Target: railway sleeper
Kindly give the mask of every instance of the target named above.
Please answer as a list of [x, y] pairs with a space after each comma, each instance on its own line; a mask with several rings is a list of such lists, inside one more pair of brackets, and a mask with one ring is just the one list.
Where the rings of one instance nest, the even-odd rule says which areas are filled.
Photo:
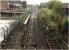
[[33, 43], [32, 44], [22, 43], [21, 46], [22, 48], [26, 48], [30, 47], [31, 48], [32, 47], [37, 48], [37, 44]]
[[57, 43], [56, 40], [47, 39], [48, 44], [51, 49], [60, 49], [60, 48]]

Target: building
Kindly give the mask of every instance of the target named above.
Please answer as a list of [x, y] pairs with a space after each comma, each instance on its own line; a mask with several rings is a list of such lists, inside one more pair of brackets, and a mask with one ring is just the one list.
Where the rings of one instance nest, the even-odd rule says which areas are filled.
[[26, 8], [27, 6], [27, 2], [25, 1], [23, 1], [23, 7]]
[[4, 10], [8, 9], [8, 5], [7, 0], [0, 0], [0, 13], [3, 9]]
[[21, 0], [8, 0], [9, 8], [10, 9], [16, 9], [24, 7], [23, 6], [23, 4]]
[[69, 3], [63, 3], [64, 15], [67, 16], [69, 15]]
[[27, 5], [26, 1], [16, 0], [0, 0], [0, 12], [2, 10], [6, 10], [7, 9], [12, 10], [21, 8], [25, 7], [26, 9]]
[[1, 0], [0, 1], [0, 12], [1, 10]]

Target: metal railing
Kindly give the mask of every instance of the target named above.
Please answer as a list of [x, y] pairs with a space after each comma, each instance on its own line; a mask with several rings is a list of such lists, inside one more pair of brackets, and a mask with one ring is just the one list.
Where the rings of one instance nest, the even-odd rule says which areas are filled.
[[[2, 26], [1, 28], [3, 31], [2, 30], [3, 34], [2, 36], [4, 37], [4, 41], [6, 41], [8, 37], [8, 36], [12, 30], [13, 31], [15, 28], [17, 24], [18, 26], [18, 21], [16, 21], [12, 23], [4, 23], [9, 25], [9, 28], [6, 24], [3, 28]], [[0, 24], [1, 24], [1, 23], [0, 22]], [[5, 28], [4, 29], [4, 27], [5, 27]]]

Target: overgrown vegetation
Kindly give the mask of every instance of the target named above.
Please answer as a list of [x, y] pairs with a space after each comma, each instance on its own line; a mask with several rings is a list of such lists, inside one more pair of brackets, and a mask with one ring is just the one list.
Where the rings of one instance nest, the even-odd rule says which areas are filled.
[[[42, 26], [45, 25], [46, 27], [48, 27], [48, 31], [47, 32], [48, 32], [48, 35], [50, 38], [58, 40], [60, 42], [61, 41], [61, 43], [63, 43], [63, 41], [62, 40], [64, 40], [65, 42], [68, 41], [68, 20], [67, 20], [68, 17], [65, 17], [63, 16], [64, 13], [63, 13], [64, 10], [63, 10], [63, 6], [61, 2], [58, 1], [49, 1], [48, 3], [45, 3], [40, 5], [39, 9], [40, 9], [40, 11], [38, 15], [38, 20], [40, 25], [41, 24]], [[67, 46], [65, 48], [67, 48]], [[61, 39], [63, 39], [61, 40]], [[67, 43], [69, 43], [67, 42]], [[62, 44], [63, 45], [63, 44]]]

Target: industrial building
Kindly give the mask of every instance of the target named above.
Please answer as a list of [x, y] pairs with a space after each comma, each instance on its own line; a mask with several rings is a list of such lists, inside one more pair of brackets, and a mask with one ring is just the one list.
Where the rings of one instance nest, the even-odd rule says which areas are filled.
[[0, 12], [3, 10], [7, 10], [8, 8], [8, 4], [7, 0], [0, 0]]

